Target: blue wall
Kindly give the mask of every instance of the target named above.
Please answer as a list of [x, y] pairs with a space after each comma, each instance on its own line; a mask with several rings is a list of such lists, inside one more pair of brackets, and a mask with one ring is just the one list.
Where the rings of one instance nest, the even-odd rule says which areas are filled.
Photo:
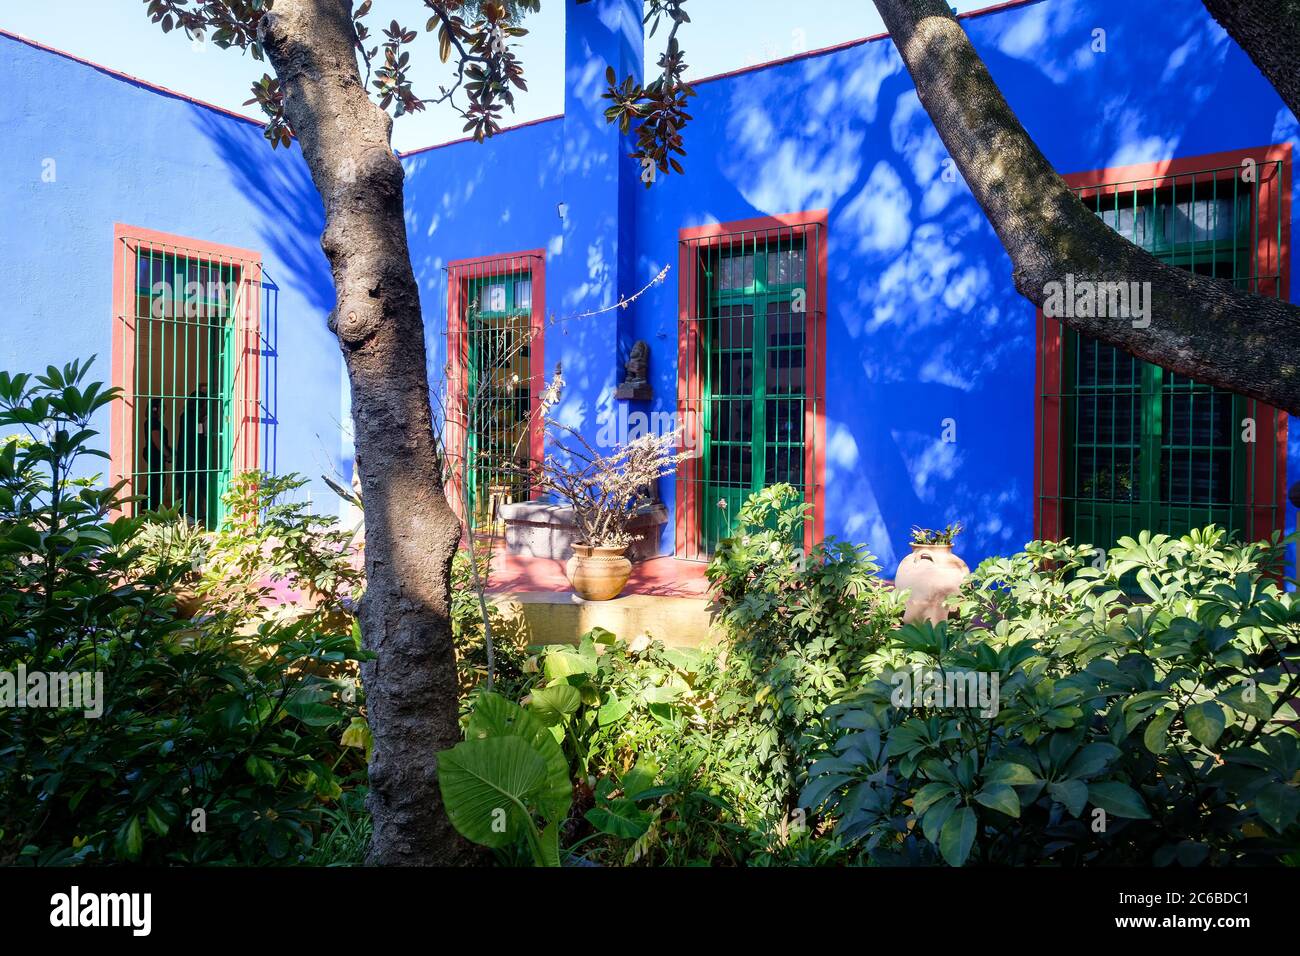
[[[263, 320], [277, 347], [276, 375], [267, 385], [269, 404], [280, 424], [266, 462], [280, 472], [300, 471], [312, 477], [311, 500], [320, 511], [337, 511], [339, 500], [318, 477], [333, 469], [351, 477], [351, 453], [345, 455], [340, 426], [344, 415], [341, 355], [324, 322], [334, 300], [333, 285], [318, 242], [324, 214], [298, 149], [272, 151], [257, 125], [126, 80], [67, 57], [0, 35], [0, 122], [6, 141], [0, 157], [0, 265], [10, 292], [0, 322], [0, 369], [35, 370], [96, 354], [93, 376], [107, 381], [111, 375], [114, 227], [115, 222], [261, 252], [274, 313]], [[108, 410], [95, 422], [108, 446]], [[43, 181], [51, 159], [55, 181]]]
[[[631, 192], [634, 207], [623, 215], [622, 239], [635, 235], [634, 267], [617, 273], [619, 293], [632, 294], [668, 264], [675, 270], [623, 315], [619, 353], [639, 338], [651, 343], [656, 410], [674, 411], [677, 373], [677, 232], [684, 227], [813, 209], [829, 208], [826, 532], [868, 543], [889, 571], [902, 558], [910, 526], [964, 522], [962, 553], [971, 561], [1017, 549], [1034, 534], [1035, 311], [1012, 288], [1009, 260], [964, 183], [943, 181], [945, 151], [890, 40], [877, 40], [698, 83], [686, 137], [686, 173]], [[1197, 2], [1043, 0], [962, 21], [1014, 109], [1056, 168], [1062, 173], [1297, 141], [1297, 124], [1271, 87]], [[432, 332], [447, 295], [436, 267], [452, 259], [542, 246], [572, 248], [555, 212], [556, 201], [568, 203], [570, 219], [588, 221], [608, 211], [609, 199], [571, 171], [606, 162], [595, 144], [566, 140], [575, 124], [567, 119], [508, 132], [484, 145], [460, 142], [409, 158], [411, 234]], [[583, 370], [568, 416], [592, 436], [614, 405], [611, 390], [622, 369], [610, 360], [603, 320], [546, 339], [547, 365]], [[548, 273], [546, 311], [553, 316], [572, 315], [585, 301], [581, 275]], [[607, 277], [611, 257], [586, 235], [589, 275]], [[587, 129], [596, 105], [570, 87], [565, 111], [581, 110]], [[568, 2], [569, 30], [592, 30], [588, 8]], [[1289, 474], [1300, 478], [1300, 443], [1292, 423]], [[943, 422], [954, 419], [957, 441], [942, 441]], [[1105, 53], [1091, 51], [1096, 29], [1105, 30]], [[661, 548], [672, 551], [667, 528]]]
[[[639, 0], [566, 1], [566, 115], [505, 132], [487, 143], [458, 142], [406, 155], [408, 233], [426, 315], [431, 384], [440, 390], [445, 362], [446, 264], [452, 260], [544, 248], [547, 265], [545, 357], [547, 374], [562, 361], [567, 385], [559, 417], [593, 438], [619, 405], [612, 396], [632, 341], [649, 341], [656, 410], [675, 411], [679, 230], [689, 226], [828, 208], [826, 531], [867, 543], [889, 571], [903, 554], [910, 526], [964, 522], [962, 553], [970, 561], [1016, 549], [1033, 535], [1034, 312], [1012, 287], [1009, 260], [962, 182], [943, 180], [945, 152], [890, 41], [874, 40], [698, 83], [687, 138], [686, 172], [641, 188], [626, 139], [604, 123], [600, 96], [606, 62], [622, 72], [639, 68]], [[0, 155], [0, 262], [17, 294], [0, 321], [0, 368], [32, 368], [97, 351], [106, 376], [110, 342], [112, 225], [115, 221], [260, 250], [279, 289], [278, 468], [316, 475], [330, 467], [349, 474], [351, 453], [338, 428], [346, 406], [337, 346], [323, 324], [334, 297], [318, 241], [322, 210], [297, 152], [269, 151], [257, 127], [7, 38], [0, 38], [5, 150]], [[1194, 0], [1042, 0], [962, 20], [1017, 114], [1059, 171], [1069, 172], [1282, 143], [1298, 144], [1298, 123], [1247, 58]], [[577, 313], [603, 309], [647, 284], [666, 265], [674, 271], [629, 308], [564, 322]], [[1300, 436], [1292, 422], [1289, 477], [1300, 477]], [[40, 181], [45, 158], [57, 161], [57, 182]], [[942, 441], [944, 419], [954, 419], [957, 441]], [[1092, 52], [1096, 30], [1105, 31], [1106, 52]], [[54, 113], [48, 90], [73, 108]]]

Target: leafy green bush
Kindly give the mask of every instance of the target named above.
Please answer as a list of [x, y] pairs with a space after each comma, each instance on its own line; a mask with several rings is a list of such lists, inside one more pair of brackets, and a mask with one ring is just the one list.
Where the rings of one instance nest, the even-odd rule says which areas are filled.
[[[320, 672], [350, 665], [362, 656], [349, 629], [329, 631], [310, 615], [286, 624], [263, 620], [238, 640], [217, 606], [198, 628], [178, 613], [170, 592], [193, 569], [133, 546], [145, 520], [112, 516], [121, 487], [101, 489], [79, 476], [87, 458], [108, 456], [93, 447], [92, 419], [116, 394], [86, 380], [87, 367], [74, 363], [38, 376], [0, 374], [0, 426], [24, 429], [26, 441], [8, 440], [0, 451], [0, 710], [0, 863], [244, 863], [293, 862], [309, 851], [348, 775], [361, 769], [361, 750], [343, 746], [339, 737], [361, 715], [353, 688]], [[37, 679], [27, 690], [86, 674], [89, 688], [77, 707], [14, 706], [19, 675]]]
[[662, 737], [682, 733], [685, 724], [698, 716], [701, 702], [692, 685], [701, 658], [697, 651], [667, 648], [660, 642], [642, 638], [630, 644], [618, 640], [610, 631], [597, 628], [583, 636], [578, 645], [550, 645], [541, 651], [538, 678], [524, 702], [547, 726], [554, 727], [578, 780], [592, 773], [621, 772], [630, 768], [642, 754], [652, 751]]
[[717, 691], [715, 745], [725, 757], [727, 782], [740, 801], [768, 825], [783, 827], [795, 805], [798, 780], [811, 748], [818, 742], [822, 711], [855, 689], [865, 672], [864, 660], [901, 618], [902, 602], [877, 576], [879, 567], [865, 548], [829, 537], [805, 555], [801, 538], [807, 510], [793, 486], [778, 483], [755, 494], [738, 511], [735, 535], [720, 544], [706, 572], [715, 592], [717, 622], [724, 628], [726, 652], [706, 678]]
[[[1233, 544], [1216, 528], [1207, 528], [1178, 539], [1142, 532], [1097, 561], [1092, 547], [1035, 542], [1018, 555], [984, 561], [960, 595], [956, 622], [904, 626], [864, 662], [875, 676], [859, 697], [828, 709], [836, 740], [813, 761], [801, 805], [822, 811], [821, 826], [875, 861], [916, 863], [1201, 864], [1272, 862], [1300, 847], [1300, 748], [1294, 723], [1300, 604], [1273, 576], [1282, 544]], [[954, 688], [973, 676], [997, 685], [996, 707], [983, 709], [944, 692], [926, 698], [903, 693], [918, 673], [938, 674]], [[1120, 584], [1131, 579], [1142, 592], [1136, 601]]]

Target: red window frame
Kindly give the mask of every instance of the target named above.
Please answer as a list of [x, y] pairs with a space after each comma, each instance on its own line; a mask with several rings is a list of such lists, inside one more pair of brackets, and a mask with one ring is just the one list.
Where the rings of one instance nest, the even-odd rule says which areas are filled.
[[[1071, 189], [1081, 189], [1081, 199], [1094, 199], [1148, 180], [1152, 186], [1201, 187], [1207, 182], [1234, 178], [1249, 158], [1261, 169], [1268, 163], [1281, 162], [1281, 176], [1259, 180], [1256, 256], [1257, 293], [1290, 301], [1291, 144], [1274, 145], [1072, 173], [1062, 177]], [[1041, 308], [1036, 310], [1035, 493], [1034, 536], [1038, 539], [1059, 539], [1065, 530], [1063, 510], [1063, 436], [1060, 429], [1062, 392], [1061, 370], [1062, 326], [1058, 320], [1046, 318]], [[1265, 421], [1276, 423], [1271, 443], [1258, 432], [1250, 463], [1252, 477], [1246, 511], [1255, 538], [1285, 529], [1288, 415], [1262, 403], [1258, 404], [1257, 425], [1261, 430]]]
[[[463, 445], [468, 427], [468, 334], [466, 308], [469, 283], [504, 274], [529, 272], [531, 283], [529, 379], [532, 408], [536, 408], [539, 397], [545, 386], [544, 324], [545, 310], [545, 249], [533, 250], [452, 260], [448, 265], [447, 340], [447, 404], [444, 421], [444, 452], [450, 465], [446, 491], [454, 512], [464, 522], [464, 463], [458, 451]], [[544, 422], [535, 415], [529, 424], [529, 457], [534, 463], [543, 460]], [[534, 488], [532, 495], [535, 499], [538, 493]]]
[[[134, 496], [134, 467], [136, 448], [132, 447], [136, 406], [134, 390], [137, 329], [134, 302], [134, 288], [127, 290], [128, 277], [133, 287], [137, 276], [134, 261], [128, 270], [127, 257], [135, 258], [141, 250], [184, 254], [220, 265], [239, 266], [242, 304], [235, 314], [235, 350], [238, 357], [233, 383], [234, 429], [231, 468], [232, 477], [259, 468], [260, 387], [262, 258], [259, 252], [229, 245], [118, 223], [114, 223], [113, 258], [112, 383], [122, 394], [111, 406], [110, 431], [110, 473], [113, 483], [122, 482], [122, 497]], [[134, 504], [129, 502], [120, 513], [134, 514]]]
[[[701, 250], [731, 243], [737, 234], [777, 239], [802, 238], [817, 254], [806, 258], [807, 268], [813, 270], [805, 312], [805, 332], [808, 391], [805, 409], [804, 500], [813, 504], [812, 520], [805, 523], [804, 546], [807, 551], [823, 539], [825, 518], [826, 371], [825, 362], [827, 298], [828, 210], [820, 209], [738, 220], [680, 229], [678, 237], [678, 386], [677, 415], [684, 449], [702, 448], [700, 344], [698, 325], [693, 314], [699, 297], [698, 261]], [[687, 560], [698, 560], [699, 516], [700, 457], [694, 456], [679, 464], [675, 508], [675, 556]]]

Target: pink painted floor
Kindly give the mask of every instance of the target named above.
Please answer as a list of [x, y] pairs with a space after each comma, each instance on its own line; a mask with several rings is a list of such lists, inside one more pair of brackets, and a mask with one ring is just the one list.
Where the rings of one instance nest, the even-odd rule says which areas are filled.
[[[680, 560], [672, 557], [659, 557], [635, 564], [623, 593], [695, 598], [706, 597], [708, 589], [704, 563]], [[572, 589], [565, 575], [563, 562], [546, 558], [514, 556], [502, 547], [494, 550], [488, 590], [492, 592], [518, 593], [523, 592], [566, 592]]]

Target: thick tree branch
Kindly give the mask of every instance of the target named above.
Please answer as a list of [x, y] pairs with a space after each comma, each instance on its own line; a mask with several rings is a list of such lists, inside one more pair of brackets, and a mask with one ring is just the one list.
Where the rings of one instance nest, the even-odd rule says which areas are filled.
[[1296, 413], [1300, 411], [1300, 309], [1284, 301], [1241, 291], [1229, 283], [1166, 265], [1113, 231], [1073, 195], [1020, 124], [965, 33], [943, 0], [875, 0], [929, 115], [953, 159], [1010, 256], [1016, 289], [1039, 307], [1048, 299], [1048, 284], [1067, 281], [1150, 283], [1150, 325], [1138, 328], [1125, 317], [1061, 317], [1063, 324], [1157, 365]]
[[1275, 88], [1294, 116], [1300, 116], [1300, 0], [1204, 0], [1204, 6], [1245, 52]]

